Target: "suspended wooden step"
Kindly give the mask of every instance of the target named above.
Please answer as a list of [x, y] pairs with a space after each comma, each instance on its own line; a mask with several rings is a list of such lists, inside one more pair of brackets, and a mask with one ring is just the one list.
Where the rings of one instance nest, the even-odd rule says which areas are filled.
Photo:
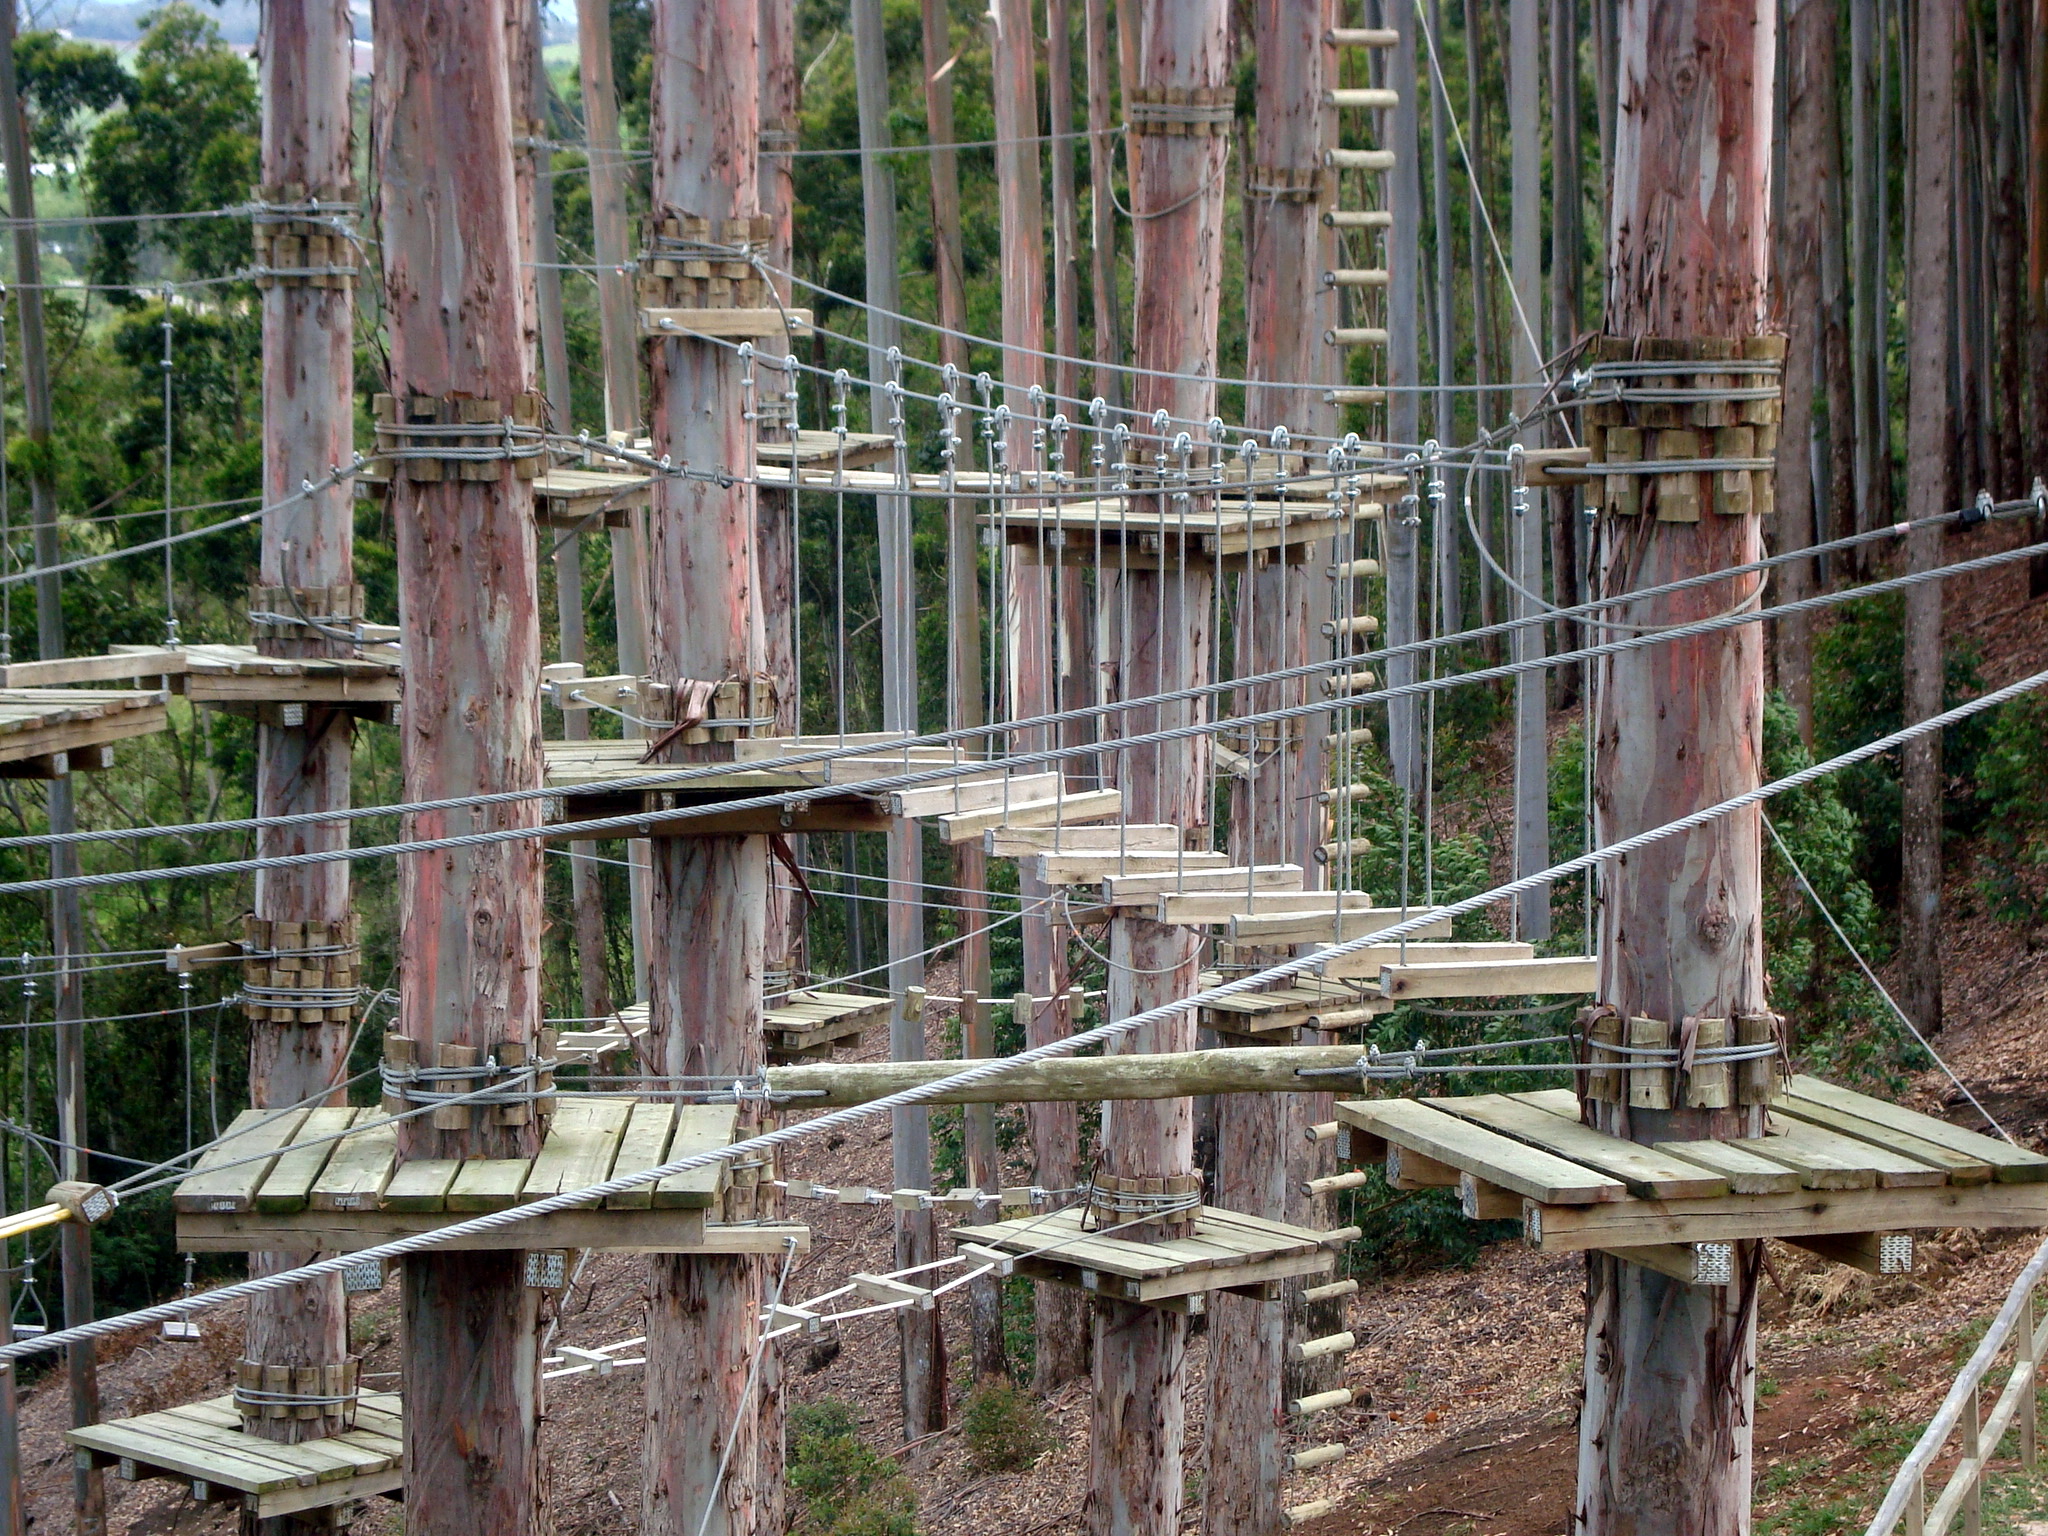
[[[329, 1140], [352, 1124], [383, 1119], [381, 1108], [244, 1112], [173, 1193], [181, 1251], [348, 1252], [457, 1222], [475, 1213], [504, 1209], [732, 1142], [737, 1108], [640, 1102], [626, 1097], [560, 1094], [539, 1155], [529, 1159], [397, 1160], [395, 1129], [387, 1123]], [[461, 1249], [566, 1249], [722, 1253], [779, 1253], [790, 1236], [807, 1248], [808, 1228], [787, 1224], [728, 1224], [708, 1218], [726, 1194], [727, 1168], [721, 1163], [608, 1198], [603, 1208], [560, 1212], [450, 1245]]]
[[1325, 42], [1337, 47], [1391, 48], [1398, 46], [1399, 32], [1392, 28], [1331, 28], [1325, 32]]
[[1324, 212], [1322, 221], [1326, 227], [1362, 229], [1390, 229], [1392, 224], [1392, 211], [1379, 209], [1357, 210], [1345, 210], [1331, 209]]
[[287, 1445], [246, 1431], [232, 1395], [66, 1431], [66, 1440], [96, 1468], [112, 1468], [123, 1482], [167, 1479], [184, 1483], [192, 1499], [205, 1503], [238, 1502], [246, 1515], [261, 1519], [319, 1510], [370, 1497], [399, 1494], [403, 1485], [403, 1420], [398, 1394], [362, 1392], [352, 1406], [353, 1426], [321, 1439]]
[[[1348, 908], [1339, 914], [1331, 911], [1238, 915], [1228, 918], [1228, 941], [1240, 944], [1329, 944], [1373, 934], [1420, 914], [1414, 909], [1382, 908], [1374, 909]], [[1413, 939], [1450, 937], [1450, 919], [1442, 919], [1409, 936]]]
[[1412, 938], [1404, 944], [1400, 942], [1370, 945], [1320, 962], [1319, 973], [1330, 980], [1363, 980], [1378, 987], [1384, 968], [1434, 964], [1466, 965], [1493, 962], [1521, 962], [1535, 959], [1534, 945], [1508, 941], [1418, 941]]
[[1366, 387], [1347, 387], [1327, 390], [1323, 392], [1324, 403], [1343, 405], [1377, 405], [1386, 403], [1386, 391], [1380, 388]]
[[892, 998], [837, 991], [805, 989], [788, 994], [763, 1013], [768, 1059], [773, 1063], [831, 1060], [836, 1049], [852, 1050], [860, 1045], [865, 1028], [886, 1025], [895, 1002]]
[[1385, 328], [1373, 327], [1337, 327], [1326, 330], [1324, 336], [1326, 344], [1343, 347], [1384, 347], [1388, 344], [1389, 334]]
[[1564, 995], [1593, 992], [1597, 986], [1597, 962], [1592, 956], [1571, 957], [1507, 958], [1459, 961], [1388, 963], [1381, 966], [1380, 981], [1382, 993], [1389, 998], [1406, 999]]
[[1334, 1267], [1335, 1247], [1357, 1234], [1355, 1228], [1326, 1233], [1207, 1206], [1195, 1210], [1191, 1234], [1174, 1240], [1139, 1242], [1082, 1229], [1082, 1210], [1075, 1208], [989, 1225], [958, 1225], [950, 1234], [959, 1245], [1008, 1257], [1015, 1273], [1073, 1286], [1119, 1300], [1188, 1312], [1192, 1298], [1217, 1289], [1267, 1300], [1278, 1294], [1278, 1282], [1291, 1277], [1327, 1273]]
[[1384, 269], [1360, 268], [1345, 268], [1325, 271], [1322, 280], [1325, 288], [1383, 289], [1389, 285], [1389, 272]]
[[[1234, 995], [1202, 1006], [1198, 1022], [1226, 1037], [1233, 1044], [1291, 1043], [1300, 1030], [1311, 1029], [1332, 1032], [1352, 1029], [1391, 1010], [1392, 1005], [1336, 983], [1311, 976], [1296, 977], [1290, 985], [1266, 991]], [[1204, 973], [1199, 984], [1206, 989], [1221, 983], [1221, 972]]]
[[[1180, 850], [1172, 846], [1180, 837], [1179, 828], [1169, 828], [1172, 837], [1158, 840], [1168, 846], [1147, 850], [1129, 843], [1122, 849], [1112, 846], [1094, 850], [1083, 848], [1040, 853], [1031, 860], [1030, 868], [1036, 879], [1048, 886], [1092, 885], [1119, 875], [1194, 874], [1228, 868], [1228, 854]], [[1121, 830], [1112, 826], [1095, 829], [1107, 833]]]
[[165, 730], [167, 724], [166, 691], [108, 690], [73, 688], [0, 689], [0, 777], [51, 779], [77, 771], [97, 770], [112, 766], [112, 743]]
[[542, 526], [565, 529], [626, 527], [630, 523], [632, 509], [650, 506], [652, 499], [653, 475], [645, 471], [557, 465], [533, 481], [535, 500], [534, 520]]
[[706, 337], [733, 340], [752, 338], [779, 339], [810, 335], [813, 323], [813, 312], [805, 308], [760, 308], [716, 307], [708, 305], [672, 308], [642, 308], [638, 312], [639, 333], [644, 337]]
[[[1286, 548], [1296, 560], [1308, 546], [1385, 515], [1382, 503], [1362, 500], [1348, 507], [1323, 500], [1255, 500], [1248, 511], [1242, 498], [1229, 493], [1207, 494], [1196, 484], [1185, 516], [1169, 492], [1130, 499], [1116, 498], [1006, 508], [999, 517], [985, 514], [978, 519], [984, 527], [1000, 524], [1002, 538], [1026, 561], [1087, 566], [1098, 569], [1175, 569], [1184, 560], [1242, 560], [1249, 554]], [[1386, 489], [1362, 483], [1361, 490]], [[1391, 477], [1359, 477], [1361, 482]]]
[[1113, 789], [1071, 791], [1026, 802], [1011, 800], [1009, 804], [939, 816], [938, 825], [942, 840], [952, 845], [977, 839], [996, 826], [1052, 826], [1108, 820], [1123, 814], [1122, 792]]
[[1107, 905], [1153, 905], [1162, 896], [1197, 893], [1281, 893], [1302, 891], [1303, 870], [1299, 865], [1277, 864], [1257, 866], [1166, 868], [1157, 872], [1118, 874], [1103, 878], [1103, 899]]
[[1332, 148], [1325, 151], [1324, 163], [1329, 168], [1374, 171], [1390, 171], [1395, 163], [1394, 151], [1379, 149], [1352, 149]]
[[1408, 1183], [1448, 1182], [1430, 1170], [1446, 1170], [1455, 1180], [1468, 1215], [1490, 1218], [1519, 1212], [1527, 1243], [1548, 1253], [1602, 1248], [1671, 1273], [1660, 1260], [1698, 1265], [1701, 1255], [1675, 1256], [1668, 1248], [1774, 1237], [1805, 1243], [1851, 1263], [1900, 1264], [1900, 1245], [1877, 1242], [1880, 1235], [1928, 1227], [2048, 1227], [2048, 1158], [1809, 1076], [1794, 1076], [1770, 1102], [1766, 1136], [1722, 1141], [1673, 1141], [1648, 1146], [1601, 1133], [1580, 1123], [1577, 1095], [1569, 1089], [1517, 1094], [1339, 1103], [1339, 1120], [1353, 1129], [1348, 1153], [1355, 1162], [1387, 1160], [1390, 1169], [1420, 1167], [1427, 1177]]
[[840, 436], [833, 431], [800, 429], [794, 446], [787, 442], [762, 442], [757, 445], [756, 453], [759, 464], [782, 466], [785, 472], [792, 459], [792, 447], [795, 460], [803, 468], [820, 467], [828, 470], [843, 462], [848, 469], [891, 462], [895, 441], [888, 433], [850, 432], [844, 435], [843, 456]]
[[186, 658], [184, 691], [191, 702], [279, 726], [304, 726], [310, 708], [337, 709], [360, 719], [394, 723], [402, 695], [402, 667], [394, 654], [348, 658], [288, 658], [260, 654], [253, 646], [197, 644], [183, 647]]
[[[1067, 827], [1015, 827], [1005, 824], [984, 832], [984, 851], [991, 857], [1026, 859], [1051, 854], [1063, 854], [1152, 856], [1179, 850], [1183, 839], [1180, 828], [1166, 824], [1126, 824]], [[1214, 859], [1206, 853], [1198, 857]]]
[[1374, 911], [1369, 893], [1353, 890], [1263, 890], [1246, 893], [1239, 878], [1239, 889], [1208, 892], [1165, 892], [1156, 896], [1156, 920], [1169, 925], [1226, 926], [1238, 917], [1289, 916], [1333, 916], [1338, 913], [1361, 913]]
[[1340, 88], [1324, 90], [1323, 99], [1326, 106], [1341, 109], [1387, 110], [1399, 106], [1400, 98], [1398, 91], [1382, 88]]

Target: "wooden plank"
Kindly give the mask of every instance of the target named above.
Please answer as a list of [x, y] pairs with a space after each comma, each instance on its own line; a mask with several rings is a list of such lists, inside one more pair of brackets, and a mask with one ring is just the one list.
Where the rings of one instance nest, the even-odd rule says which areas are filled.
[[505, 1159], [471, 1158], [464, 1160], [446, 1194], [444, 1208], [451, 1212], [474, 1213], [504, 1209], [519, 1203], [530, 1169], [530, 1162], [525, 1158]]
[[152, 706], [122, 709], [111, 713], [94, 712], [87, 717], [44, 725], [30, 723], [12, 732], [0, 734], [0, 763], [61, 752], [79, 752], [89, 747], [162, 731], [169, 725], [165, 706], [159, 703]]
[[314, 1211], [374, 1210], [394, 1169], [396, 1153], [396, 1131], [394, 1125], [384, 1124], [355, 1132], [336, 1145], [334, 1152], [310, 1187], [308, 1205]]
[[[737, 1106], [681, 1106], [665, 1161], [670, 1161], [727, 1146], [734, 1140], [737, 1124]], [[653, 1206], [657, 1209], [716, 1208], [729, 1180], [729, 1165], [721, 1163], [709, 1167], [669, 1176], [653, 1187]]]
[[634, 1101], [621, 1098], [568, 1095], [560, 1099], [540, 1154], [534, 1160], [523, 1192], [528, 1201], [599, 1183], [609, 1176], [618, 1145], [631, 1116]]
[[306, 1208], [312, 1185], [341, 1144], [341, 1139], [329, 1139], [353, 1125], [358, 1119], [372, 1116], [373, 1110], [344, 1107], [319, 1107], [308, 1112], [287, 1150], [278, 1159], [257, 1190], [254, 1203], [256, 1209], [266, 1211], [292, 1211]]
[[957, 1241], [975, 1242], [1016, 1253], [1044, 1250], [1040, 1258], [1056, 1258], [1062, 1263], [1101, 1269], [1132, 1280], [1174, 1273], [1185, 1267], [1183, 1261], [1155, 1250], [1156, 1245], [1082, 1232], [1080, 1211], [1071, 1209], [1025, 1220], [998, 1223], [986, 1226], [956, 1226], [950, 1235]]
[[1032, 801], [1012, 800], [1007, 806], [942, 815], [937, 818], [941, 841], [954, 844], [980, 839], [986, 831], [1000, 825], [1057, 825], [1100, 820], [1122, 814], [1123, 803], [1121, 791], [1112, 789], [1069, 792]]
[[[758, 1254], [780, 1257], [790, 1237], [808, 1252], [809, 1229], [798, 1223], [725, 1224], [705, 1221], [702, 1208], [656, 1209], [649, 1211], [572, 1210], [534, 1217], [492, 1232], [450, 1240], [447, 1251], [566, 1248], [628, 1253]], [[323, 1212], [309, 1211], [278, 1216], [256, 1213], [183, 1216], [176, 1230], [182, 1252], [353, 1252], [401, 1237], [442, 1229], [458, 1219], [443, 1212], [415, 1211]]]
[[1792, 1099], [1824, 1105], [1879, 1126], [1894, 1129], [1981, 1159], [1992, 1166], [1999, 1182], [2048, 1182], [2048, 1158], [1990, 1136], [1984, 1135], [1806, 1075], [1796, 1075], [1790, 1080], [1789, 1095]]
[[1453, 998], [1588, 993], [1597, 989], [1597, 962], [1591, 957], [1552, 957], [1531, 959], [1469, 962], [1392, 964], [1381, 967], [1381, 989], [1390, 998]]
[[1761, 1153], [1794, 1166], [1799, 1160], [1833, 1160], [1836, 1164], [1871, 1170], [1879, 1188], [1917, 1187], [1948, 1182], [1944, 1172], [1907, 1155], [1805, 1122], [1773, 1114], [1767, 1116], [1767, 1133]]
[[1411, 963], [1467, 963], [1492, 960], [1516, 960], [1534, 958], [1534, 945], [1501, 941], [1410, 940], [1404, 945], [1400, 943], [1370, 945], [1325, 962], [1320, 974], [1332, 980], [1369, 979], [1377, 984], [1384, 966]]
[[239, 1413], [230, 1406], [220, 1412], [200, 1411], [203, 1405], [187, 1405], [146, 1415], [152, 1426], [174, 1426], [233, 1452], [251, 1448], [320, 1481], [379, 1471], [393, 1464], [389, 1454], [353, 1443], [342, 1437], [287, 1443], [272, 1442], [242, 1431]]
[[69, 1443], [159, 1466], [167, 1466], [186, 1475], [223, 1483], [246, 1493], [316, 1483], [317, 1477], [268, 1450], [269, 1443], [247, 1436], [248, 1445], [219, 1444], [209, 1426], [171, 1421], [160, 1414], [66, 1431]]
[[1772, 1102], [1774, 1117], [1815, 1126], [1855, 1141], [1863, 1142], [1942, 1171], [1949, 1182], [1961, 1184], [1990, 1182], [1995, 1170], [1989, 1162], [1897, 1129], [1882, 1126], [1812, 1100], [1787, 1097]]
[[244, 1502], [245, 1511], [260, 1519], [277, 1517], [369, 1498], [403, 1488], [404, 1472], [402, 1468], [393, 1469], [305, 1489], [290, 1489], [261, 1493]]
[[1416, 1100], [1346, 1101], [1335, 1105], [1339, 1120], [1546, 1205], [1618, 1202], [1629, 1196], [1623, 1181], [1502, 1135]]
[[188, 667], [185, 649], [139, 648], [133, 651], [106, 655], [70, 657], [14, 663], [0, 668], [0, 688], [17, 688], [108, 681], [151, 676], [169, 676], [184, 673]]
[[1801, 1234], [1907, 1230], [1932, 1227], [2037, 1228], [2048, 1226], [2048, 1184], [1992, 1184], [1987, 1185], [1805, 1190], [1788, 1195], [1740, 1196], [1678, 1202], [1634, 1201], [1588, 1206], [1530, 1204], [1525, 1214], [1525, 1240], [1545, 1252], [1562, 1252], [1666, 1242], [1720, 1241]]
[[173, 1197], [174, 1210], [182, 1212], [242, 1212], [252, 1209], [254, 1195], [274, 1166], [277, 1152], [290, 1143], [308, 1112], [304, 1110], [276, 1111], [250, 1108], [237, 1115], [219, 1144], [202, 1156], [191, 1174], [177, 1185]]
[[395, 1166], [378, 1202], [380, 1210], [391, 1212], [438, 1213], [444, 1210], [447, 1193], [461, 1169], [461, 1161], [454, 1159], [418, 1159]]
[[[637, 1103], [633, 1107], [614, 1159], [614, 1170], [621, 1173], [659, 1165], [664, 1161], [677, 1118], [676, 1106], [664, 1103]], [[605, 1209], [647, 1209], [652, 1207], [653, 1185], [645, 1185], [606, 1198]]]
[[972, 777], [966, 776], [951, 781], [886, 792], [888, 814], [905, 818], [931, 817], [1030, 802], [1048, 797], [1061, 787], [1060, 774], [1043, 772]]
[[1170, 867], [1158, 872], [1110, 875], [1103, 878], [1103, 899], [1107, 905], [1123, 905], [1162, 895], [1201, 892], [1300, 892], [1304, 873], [1299, 865], [1276, 864], [1252, 867], [1238, 866], [1176, 870]]
[[1705, 1140], [1655, 1143], [1656, 1149], [1712, 1169], [1726, 1178], [1733, 1193], [1748, 1195], [1789, 1193], [1802, 1187], [1800, 1173], [1744, 1147], [1724, 1142]]
[[1281, 1255], [1225, 1270], [1189, 1270], [1181, 1274], [1139, 1281], [1134, 1296], [1126, 1289], [1126, 1299], [1155, 1302], [1208, 1290], [1255, 1285], [1267, 1281], [1328, 1273], [1335, 1267], [1335, 1253], [1319, 1249]]
[[[1170, 849], [1146, 850], [1134, 844], [1120, 850], [1113, 846], [1017, 854], [1032, 859], [1031, 873], [1043, 884], [1059, 886], [1093, 884], [1114, 876], [1181, 872], [1188, 873], [1226, 868], [1229, 864], [1228, 854]], [[1053, 827], [1039, 828], [1005, 827], [1006, 834], [1017, 835], [1030, 830], [1067, 832], [1076, 836], [1089, 831], [1116, 831], [1117, 827]]]
[[1166, 892], [1156, 897], [1158, 923], [1176, 925], [1227, 924], [1237, 917], [1304, 914], [1312, 916], [1374, 911], [1369, 893], [1346, 891], [1243, 891], [1243, 875], [1239, 874], [1237, 891]]
[[[1171, 853], [1181, 847], [1182, 834], [1179, 828], [1168, 824], [1124, 824], [1115, 826], [1063, 827], [1013, 827], [1006, 825], [989, 829], [984, 835], [984, 850], [990, 857], [1019, 858], [1054, 852], [1079, 854], [1092, 852]], [[1221, 858], [1226, 856], [1201, 854], [1202, 858]]]
[[1638, 1198], [1679, 1199], [1704, 1198], [1728, 1194], [1728, 1180], [1718, 1172], [1663, 1151], [1601, 1133], [1512, 1094], [1438, 1098], [1431, 1103], [1444, 1111], [1545, 1150], [1562, 1158], [1607, 1173], [1627, 1184], [1630, 1193]]
[[[1422, 914], [1416, 909], [1373, 909], [1364, 911], [1348, 911], [1339, 917], [1277, 914], [1270, 916], [1233, 917], [1230, 922], [1228, 936], [1230, 942], [1252, 944], [1306, 943], [1325, 944], [1366, 937]], [[1409, 935], [1411, 939], [1450, 939], [1451, 919], [1438, 919]]]

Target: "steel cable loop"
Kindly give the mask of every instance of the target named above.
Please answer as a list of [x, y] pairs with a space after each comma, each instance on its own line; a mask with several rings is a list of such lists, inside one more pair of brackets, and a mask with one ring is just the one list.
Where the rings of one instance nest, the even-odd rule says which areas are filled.
[[1021, 1067], [1071, 1055], [1224, 1000], [1316, 972], [1330, 960], [1415, 935], [1426, 928], [1617, 860], [1657, 843], [1713, 823], [2048, 685], [2048, 671], [2042, 671], [1832, 758], [1698, 811], [1465, 899], [1422, 911], [1382, 930], [1315, 950], [1152, 1009], [853, 1106], [579, 1189], [208, 1292], [0, 1346], [1, 1364], [318, 1279], [371, 1259], [388, 1260], [504, 1230], [524, 1221], [581, 1206], [683, 1173], [739, 1161], [994, 1080]]
[[[640, 810], [609, 817], [507, 828], [419, 840], [163, 868], [59, 876], [0, 884], [0, 895], [21, 895], [61, 889], [102, 887], [478, 847], [550, 837], [588, 839], [645, 825], [649, 812]], [[1629, 636], [1580, 649], [1349, 696], [1355, 705], [1440, 692], [1455, 687], [1623, 653], [1790, 614], [1819, 611], [1864, 597], [1985, 570], [2048, 552], [2048, 541], [1766, 609], [1721, 615], [1658, 633]], [[661, 811], [665, 821], [806, 804], [846, 793], [845, 785], [823, 785]], [[987, 770], [987, 763], [937, 764], [927, 770], [863, 780], [861, 792], [873, 794], [943, 782]], [[1216, 734], [1226, 722], [1202, 721], [1118, 739], [1121, 748], [1130, 749]], [[1233, 718], [1228, 724], [1240, 726], [1328, 714], [1329, 702], [1321, 700]], [[1092, 745], [1042, 748], [1003, 759], [1009, 767], [1051, 764], [1094, 754]], [[513, 791], [450, 802], [452, 807], [563, 796], [564, 790]], [[989, 735], [991, 727], [940, 734], [922, 740], [941, 741], [968, 734]], [[1155, 707], [1176, 697], [1165, 694], [1126, 707]], [[647, 786], [639, 779], [607, 784], [608, 791]], [[1330, 663], [1319, 663], [1288, 674], [1326, 670]], [[1183, 692], [1202, 694], [1232, 683]], [[1108, 712], [1111, 706], [1090, 706], [1090, 710]], [[679, 781], [658, 775], [654, 783]], [[728, 765], [712, 765], [714, 771], [729, 771]]]

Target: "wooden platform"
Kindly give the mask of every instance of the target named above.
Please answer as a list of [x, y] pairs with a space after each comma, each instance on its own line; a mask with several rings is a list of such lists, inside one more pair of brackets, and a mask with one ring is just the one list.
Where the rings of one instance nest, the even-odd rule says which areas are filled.
[[280, 725], [303, 725], [305, 706], [341, 709], [357, 718], [393, 722], [402, 697], [402, 668], [392, 647], [378, 647], [388, 654], [347, 658], [287, 658], [262, 655], [251, 645], [185, 645], [184, 691], [191, 702]]
[[891, 462], [895, 442], [889, 434], [849, 431], [845, 436], [843, 461], [838, 434], [827, 430], [799, 429], [795, 445], [785, 442], [763, 442], [756, 445], [757, 460], [760, 464], [781, 466], [786, 470], [792, 459], [792, 447], [796, 462], [805, 469], [820, 468], [828, 471], [842, 462], [848, 468], [860, 468]]
[[1351, 1127], [1354, 1161], [1386, 1159], [1390, 1178], [1403, 1187], [1456, 1184], [1469, 1216], [1519, 1215], [1529, 1244], [1545, 1251], [1609, 1250], [1769, 1237], [1787, 1238], [1942, 1227], [2048, 1227], [2048, 1157], [1803, 1075], [1771, 1104], [1768, 1135], [1746, 1140], [1637, 1144], [1582, 1126], [1573, 1090], [1339, 1103], [1338, 1120]]
[[[806, 989], [795, 992], [764, 1012], [763, 1023], [768, 1060], [774, 1064], [832, 1060], [836, 1049], [856, 1049], [867, 1026], [885, 1023], [894, 1004], [892, 998], [835, 991]], [[647, 1029], [647, 1005], [635, 1003], [619, 1011], [619, 1025], [559, 1037], [557, 1059], [587, 1061], [627, 1049]]]
[[107, 690], [76, 688], [0, 688], [0, 777], [54, 778], [74, 771], [110, 767], [113, 742], [161, 731], [167, 727], [167, 692], [155, 690]]
[[[540, 1154], [533, 1159], [418, 1160], [398, 1165], [394, 1127], [382, 1124], [335, 1140], [324, 1139], [357, 1123], [382, 1120], [379, 1108], [344, 1108], [285, 1112], [246, 1110], [174, 1191], [178, 1241], [186, 1251], [350, 1251], [603, 1181], [614, 1175], [731, 1143], [737, 1108], [639, 1102], [627, 1097], [561, 1094]], [[583, 1248], [613, 1251], [780, 1252], [788, 1235], [808, 1246], [807, 1228], [784, 1225], [727, 1225], [707, 1220], [726, 1190], [726, 1170], [721, 1164], [613, 1196], [602, 1207], [559, 1212], [505, 1230], [454, 1242], [452, 1248]]]
[[398, 1394], [365, 1392], [357, 1402], [354, 1428], [324, 1439], [289, 1445], [244, 1433], [232, 1395], [66, 1431], [66, 1440], [99, 1467], [113, 1468], [124, 1482], [165, 1478], [185, 1482], [192, 1497], [203, 1502], [239, 1501], [246, 1512], [259, 1518], [285, 1515], [399, 1491], [403, 1481], [403, 1420]]
[[536, 523], [553, 528], [624, 527], [629, 524], [631, 510], [651, 504], [653, 476], [646, 471], [558, 465], [533, 481]]
[[1192, 1235], [1169, 1242], [1140, 1242], [1081, 1231], [1081, 1213], [1077, 1208], [987, 1225], [954, 1227], [954, 1241], [1013, 1256], [1015, 1272], [1074, 1286], [1116, 1299], [1188, 1310], [1188, 1298], [1220, 1289], [1266, 1299], [1280, 1279], [1330, 1272], [1336, 1256], [1324, 1233], [1203, 1205], [1196, 1213]]

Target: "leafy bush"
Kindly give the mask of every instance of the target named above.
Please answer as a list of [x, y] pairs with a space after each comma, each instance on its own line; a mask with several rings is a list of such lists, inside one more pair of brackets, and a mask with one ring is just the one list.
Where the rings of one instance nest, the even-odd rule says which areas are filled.
[[983, 1382], [969, 1395], [962, 1410], [961, 1425], [971, 1467], [979, 1473], [1017, 1472], [1030, 1467], [1051, 1444], [1051, 1434], [1041, 1407], [1032, 1393], [1005, 1379]]
[[791, 1409], [787, 1421], [788, 1454], [786, 1480], [793, 1501], [791, 1536], [916, 1536], [914, 1491], [896, 1461], [873, 1450], [860, 1437], [858, 1415], [849, 1404], [829, 1399]]
[[1994, 914], [2004, 920], [2030, 924], [2048, 921], [2048, 799], [2044, 799], [2043, 786], [2048, 783], [2048, 698], [2035, 695], [2011, 701], [1991, 713], [1984, 752], [1979, 763], [1979, 790], [1984, 809], [1987, 841], [1980, 887]]

